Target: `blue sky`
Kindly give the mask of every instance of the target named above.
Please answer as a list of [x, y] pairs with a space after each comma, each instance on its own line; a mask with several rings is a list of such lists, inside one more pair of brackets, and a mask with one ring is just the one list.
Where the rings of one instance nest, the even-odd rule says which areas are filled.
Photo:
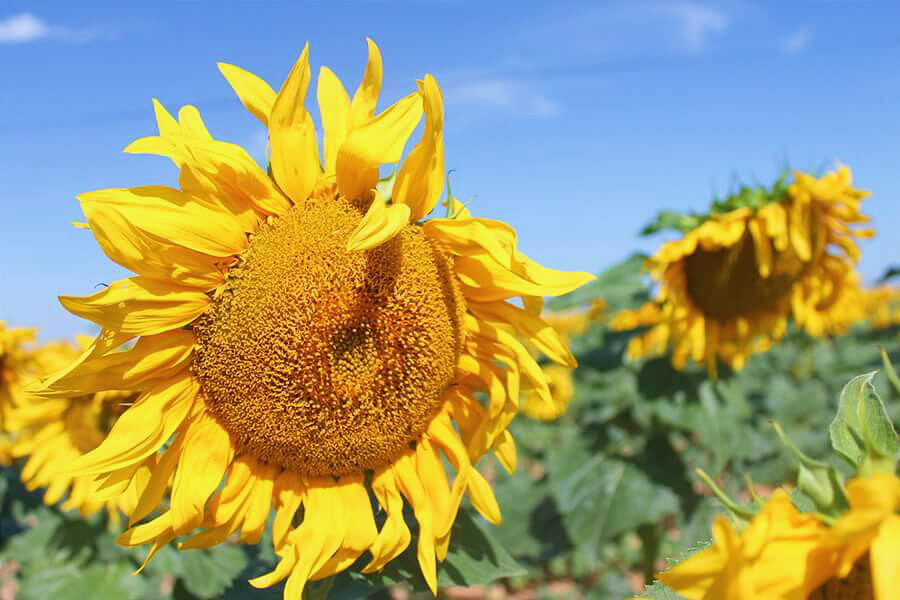
[[70, 222], [83, 220], [75, 195], [98, 188], [176, 183], [174, 168], [161, 158], [124, 155], [120, 150], [135, 138], [155, 133], [150, 100], [155, 96], [173, 111], [183, 104], [196, 104], [216, 137], [245, 145], [257, 157], [264, 155], [264, 134], [236, 100], [214, 64], [227, 61], [260, 74], [277, 88], [307, 40], [314, 66], [329, 65], [353, 90], [365, 64], [365, 36], [376, 39], [386, 63], [382, 105], [414, 90], [414, 80], [429, 71], [439, 79], [446, 98], [447, 167], [454, 169], [453, 187], [478, 216], [506, 220], [519, 230], [521, 249], [552, 268], [598, 271], [637, 249], [651, 251], [664, 237], [639, 239], [636, 232], [660, 209], [703, 210], [714, 192], [727, 192], [735, 179], [768, 181], [787, 159], [793, 166], [816, 169], [840, 161], [853, 167], [856, 183], [874, 192], [865, 206], [882, 235], [864, 246], [862, 273], [871, 280], [898, 259], [900, 222], [900, 37], [900, 2], [701, 2], [674, 0], [651, 2], [267, 2], [10, 2], [0, 3], [0, 204], [3, 210], [0, 244], [0, 317], [16, 325], [38, 325], [43, 339], [73, 335], [87, 326], [57, 305], [58, 294], [86, 294], [126, 273], [105, 259], [88, 232], [72, 228]]

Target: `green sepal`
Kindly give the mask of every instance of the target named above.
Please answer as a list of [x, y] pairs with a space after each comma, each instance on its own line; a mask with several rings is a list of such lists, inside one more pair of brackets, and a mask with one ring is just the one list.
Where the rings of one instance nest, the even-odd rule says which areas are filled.
[[899, 395], [900, 393], [900, 378], [892, 364], [886, 351], [882, 347], [881, 352], [881, 356], [886, 376]]
[[797, 486], [799, 490], [808, 496], [819, 513], [828, 517], [836, 517], [845, 512], [849, 506], [844, 489], [842, 476], [834, 467], [826, 463], [812, 459], [800, 450], [788, 436], [778, 422], [773, 421], [773, 426], [778, 436], [786, 448], [798, 463], [798, 471]]
[[864, 474], [875, 472], [894, 472], [900, 447], [895, 430], [882, 401], [872, 383], [878, 370], [852, 378], [842, 390], [837, 413], [829, 428], [832, 447], [842, 457], [859, 473]]
[[711, 490], [714, 495], [728, 512], [739, 528], [742, 529], [750, 523], [755, 515], [755, 511], [738, 503], [727, 495], [713, 480], [704, 470], [698, 468], [694, 470], [698, 476]]

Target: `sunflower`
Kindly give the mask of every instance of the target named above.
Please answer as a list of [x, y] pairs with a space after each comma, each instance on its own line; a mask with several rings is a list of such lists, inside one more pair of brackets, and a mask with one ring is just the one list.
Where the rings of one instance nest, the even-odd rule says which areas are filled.
[[546, 403], [537, 390], [525, 390], [523, 396], [522, 412], [530, 418], [543, 421], [552, 421], [557, 419], [565, 413], [574, 395], [575, 389], [573, 377], [574, 369], [551, 363], [542, 366], [542, 370], [550, 392], [553, 404]]
[[723, 203], [717, 203], [709, 217], [692, 217], [690, 229], [680, 239], [666, 243], [647, 261], [651, 276], [659, 285], [656, 301], [635, 311], [626, 312], [614, 318], [614, 327], [627, 330], [630, 325], [650, 327], [632, 341], [627, 353], [632, 357], [655, 354], [671, 346], [673, 366], [682, 370], [689, 359], [704, 364], [714, 373], [718, 358], [734, 369], [740, 369], [749, 355], [766, 349], [785, 334], [789, 316], [810, 335], [823, 335], [836, 326], [832, 319], [841, 320], [845, 316], [828, 310], [838, 302], [854, 276], [854, 265], [860, 255], [856, 240], [874, 235], [871, 230], [854, 227], [868, 221], [860, 212], [860, 201], [869, 194], [853, 187], [850, 169], [844, 166], [819, 178], [798, 171], [790, 185], [781, 180], [771, 189], [744, 190]]
[[[56, 504], [68, 493], [67, 500], [60, 506], [64, 510], [78, 510], [85, 518], [95, 514], [105, 504], [92, 499], [93, 476], [72, 477], [68, 472], [71, 465], [80, 457], [98, 446], [126, 405], [134, 400], [134, 393], [108, 391], [92, 394], [69, 396], [61, 394], [46, 398], [25, 394], [21, 403], [9, 413], [8, 420], [16, 435], [9, 452], [13, 458], [26, 458], [20, 475], [27, 490], [47, 487], [43, 500], [48, 506]], [[80, 351], [74, 346], [63, 341], [43, 345], [34, 353], [39, 366], [38, 371], [44, 374], [57, 370], [76, 358]], [[111, 517], [117, 519], [119, 509], [126, 510], [134, 503], [133, 489], [106, 501], [105, 505]], [[81, 338], [83, 348], [87, 347], [90, 338]]]
[[[407, 504], [418, 523], [417, 558], [430, 589], [436, 590], [436, 561], [446, 557], [452, 525], [464, 493], [490, 523], [502, 519], [490, 486], [474, 465], [490, 450], [509, 471], [515, 467], [515, 445], [506, 428], [518, 410], [519, 386], [526, 382], [551, 403], [548, 385], [528, 347], [533, 346], [558, 363], [572, 367], [576, 362], [557, 333], [540, 318], [543, 296], [565, 294], [592, 279], [589, 274], [557, 272], [538, 265], [517, 251], [515, 230], [503, 223], [474, 217], [453, 198], [447, 198], [448, 217], [423, 220], [435, 208], [444, 186], [443, 105], [437, 81], [425, 74], [416, 91], [375, 115], [383, 72], [379, 49], [369, 40], [369, 62], [352, 100], [332, 71], [321, 68], [316, 89], [325, 137], [321, 154], [304, 100], [310, 81], [307, 46], [277, 93], [258, 77], [233, 65], [219, 66], [244, 106], [268, 128], [271, 155], [267, 173], [240, 147], [211, 138], [196, 109], [186, 105], [175, 118], [154, 101], [160, 135], [136, 140], [125, 151], [168, 156], [180, 170], [180, 189], [158, 186], [98, 191], [79, 197], [90, 228], [106, 256], [137, 274], [88, 297], [60, 297], [67, 310], [102, 327], [98, 338], [72, 366], [43, 382], [36, 392], [46, 395], [125, 390], [142, 392], [133, 405], [122, 412], [101, 444], [74, 463], [73, 475], [96, 475], [97, 501], [133, 488], [137, 500], [120, 543], [131, 546], [153, 543], [148, 558], [163, 544], [184, 535], [183, 549], [212, 546], [234, 535], [246, 544], [259, 542], [271, 511], [273, 542], [279, 561], [273, 571], [250, 582], [264, 588], [287, 578], [285, 597], [298, 598], [306, 583], [343, 571], [368, 552], [364, 573], [377, 571], [407, 548], [411, 535], [403, 515]], [[380, 166], [401, 161], [404, 145], [425, 114], [421, 138], [389, 181], [378, 182]], [[162, 499], [171, 480], [170, 502]], [[114, 350], [136, 338], [127, 351]]]
[[889, 600], [895, 598], [900, 586], [900, 478], [893, 473], [879, 473], [850, 480], [845, 487], [850, 506], [849, 511], [838, 519], [825, 533], [810, 556], [809, 563], [812, 569], [808, 575], [810, 586], [815, 589], [809, 596], [810, 600], [824, 600], [828, 598], [851, 598], [863, 600]]
[[32, 328], [9, 328], [4, 321], [0, 321], [0, 465], [9, 465], [12, 461], [10, 432], [12, 428], [9, 418], [10, 413], [22, 402], [24, 384], [37, 375], [33, 347], [36, 330]]
[[872, 327], [878, 329], [885, 328], [895, 325], [900, 325], [900, 287], [884, 284], [877, 286], [863, 289], [861, 301], [864, 313], [869, 320]]
[[713, 544], [670, 569], [657, 575], [659, 580], [682, 596], [691, 600], [754, 600], [760, 598], [776, 600], [800, 600], [805, 598], [805, 587], [810, 566], [807, 558], [820, 539], [824, 526], [816, 517], [798, 512], [785, 491], [778, 489], [743, 531], [737, 531], [729, 519], [723, 516], [716, 517], [712, 525]]

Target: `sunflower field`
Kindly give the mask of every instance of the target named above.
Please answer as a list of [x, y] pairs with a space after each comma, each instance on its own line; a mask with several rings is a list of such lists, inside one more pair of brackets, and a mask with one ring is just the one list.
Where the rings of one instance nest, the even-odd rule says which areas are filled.
[[[444, 97], [437, 79], [427, 74], [379, 113], [383, 66], [379, 47], [370, 40], [362, 81], [352, 94], [327, 66], [314, 79], [305, 47], [284, 81], [275, 87], [240, 67], [220, 62], [219, 70], [249, 113], [268, 133], [267, 163], [260, 165], [240, 146], [213, 137], [196, 107], [153, 105], [158, 130], [129, 144], [125, 152], [168, 158], [178, 184], [106, 189], [80, 194], [83, 223], [107, 258], [132, 273], [87, 296], [60, 296], [64, 308], [87, 323], [95, 335], [42, 344], [33, 328], [0, 324], [0, 600], [152, 599], [607, 599], [895, 599], [900, 597], [900, 450], [896, 428], [900, 416], [900, 295], [894, 266], [870, 286], [856, 270], [867, 240], [877, 234], [865, 210], [868, 195], [844, 164], [813, 172], [788, 169], [772, 183], [739, 186], [691, 214], [659, 213], [641, 233], [660, 243], [652, 255], [633, 254], [595, 274], [552, 270], [518, 250], [516, 231], [504, 222], [480, 217], [449, 180], [444, 147]], [[318, 103], [321, 123], [306, 109], [309, 95]]]

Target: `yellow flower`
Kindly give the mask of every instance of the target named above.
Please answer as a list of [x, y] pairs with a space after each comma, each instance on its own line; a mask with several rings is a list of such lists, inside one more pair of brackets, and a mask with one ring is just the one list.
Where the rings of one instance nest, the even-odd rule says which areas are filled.
[[[75, 460], [99, 445], [125, 407], [135, 399], [135, 393], [110, 391], [75, 396], [59, 395], [42, 397], [26, 394], [18, 406], [8, 414], [9, 422], [16, 435], [10, 449], [13, 458], [26, 458], [22, 468], [21, 478], [27, 489], [32, 490], [45, 486], [44, 503], [53, 505], [69, 494], [61, 506], [62, 510], [79, 510], [84, 517], [91, 516], [105, 505], [92, 497], [93, 476], [73, 477], [69, 471]], [[46, 374], [59, 369], [76, 358], [80, 352], [73, 345], [63, 342], [55, 342], [43, 346], [34, 351], [39, 373]], [[107, 500], [105, 504], [111, 517], [117, 519], [119, 509], [127, 512], [134, 503], [134, 488], [123, 494]], [[88, 338], [81, 340], [83, 350], [90, 343]]]
[[33, 378], [39, 375], [33, 346], [36, 330], [32, 328], [8, 328], [5, 322], [0, 321], [0, 466], [10, 465], [12, 461], [10, 432], [12, 428], [9, 418], [10, 413], [23, 401], [23, 387]]
[[[325, 134], [321, 155], [312, 119], [303, 104], [311, 78], [306, 47], [278, 93], [250, 72], [225, 64], [219, 66], [247, 109], [268, 128], [271, 156], [268, 174], [238, 146], [212, 139], [195, 108], [182, 107], [177, 120], [155, 102], [159, 136], [139, 139], [126, 150], [168, 156], [180, 170], [180, 190], [159, 186], [98, 191], [79, 197], [91, 231], [108, 257], [138, 274], [89, 297], [61, 297], [66, 309], [101, 326], [102, 332], [75, 365], [43, 382], [37, 393], [70, 395], [130, 389], [143, 393], [116, 421], [105, 441], [74, 464], [74, 475], [99, 475], [97, 501], [134, 487], [137, 501], [120, 543], [131, 546], [153, 542], [149, 557], [172, 538], [189, 535], [182, 548], [215, 546], [235, 534], [244, 543], [259, 542], [271, 511], [277, 567], [250, 583], [263, 588], [287, 578], [285, 597], [298, 599], [307, 581], [328, 577], [351, 566], [366, 551], [371, 557], [363, 572], [377, 571], [407, 548], [411, 537], [403, 516], [406, 503], [418, 521], [418, 560], [429, 587], [436, 590], [436, 561], [446, 557], [452, 525], [464, 493], [492, 524], [502, 517], [490, 486], [474, 465], [491, 450], [510, 471], [515, 465], [515, 445], [506, 428], [518, 410], [519, 387], [530, 384], [551, 404], [549, 386], [523, 340], [559, 363], [573, 368], [576, 362], [556, 332], [540, 318], [541, 296], [565, 294], [593, 278], [587, 274], [550, 271], [516, 250], [516, 233], [505, 223], [475, 218], [453, 198], [447, 198], [448, 218], [427, 219], [444, 188], [443, 105], [437, 81], [427, 74], [414, 92], [375, 115], [383, 71], [379, 50], [370, 40], [368, 66], [352, 99], [330, 69], [321, 68], [316, 91]], [[422, 136], [399, 167], [391, 186], [379, 185], [379, 167], [401, 162], [403, 147], [425, 114]], [[372, 500], [385, 517], [378, 529]], [[125, 351], [114, 351], [133, 337], [137, 342]], [[160, 504], [171, 480], [170, 503]], [[456, 472], [450, 480], [444, 461]]]
[[877, 287], [862, 289], [862, 304], [864, 313], [874, 328], [878, 329], [900, 324], [900, 288], [886, 284]]
[[813, 600], [822, 600], [835, 596], [828, 593], [833, 589], [842, 590], [846, 598], [893, 600], [900, 589], [900, 505], [900, 479], [894, 474], [879, 473], [849, 481], [845, 487], [850, 506], [849, 511], [835, 522], [822, 537], [811, 556], [808, 588], [814, 590], [809, 597]]
[[542, 370], [547, 382], [553, 402], [552, 404], [548, 404], [537, 391], [529, 389], [524, 391], [522, 411], [525, 415], [533, 419], [545, 421], [554, 421], [564, 414], [574, 394], [573, 369], [551, 363], [544, 366]]
[[665, 572], [658, 574], [658, 580], [689, 600], [800, 600], [805, 598], [805, 584], [808, 566], [807, 557], [819, 540], [824, 527], [814, 516], [798, 513], [784, 490], [777, 490], [744, 531], [738, 532], [727, 518], [720, 516], [713, 521], [713, 544]]
[[682, 370], [689, 359], [704, 364], [714, 373], [717, 358], [739, 370], [751, 353], [768, 349], [772, 342], [784, 336], [789, 315], [810, 335], [821, 335], [835, 327], [831, 320], [844, 318], [840, 312], [828, 313], [847, 287], [860, 253], [854, 239], [872, 236], [872, 232], [850, 227], [868, 221], [859, 211], [861, 200], [868, 194], [851, 186], [851, 170], [844, 166], [818, 179], [799, 171], [785, 192], [756, 208], [742, 207], [715, 213], [680, 239], [663, 244], [648, 263], [652, 277], [660, 284], [656, 302], [614, 318], [614, 328], [625, 329], [633, 323], [650, 328], [632, 340], [627, 353], [632, 358], [655, 354], [671, 346], [673, 366]]

